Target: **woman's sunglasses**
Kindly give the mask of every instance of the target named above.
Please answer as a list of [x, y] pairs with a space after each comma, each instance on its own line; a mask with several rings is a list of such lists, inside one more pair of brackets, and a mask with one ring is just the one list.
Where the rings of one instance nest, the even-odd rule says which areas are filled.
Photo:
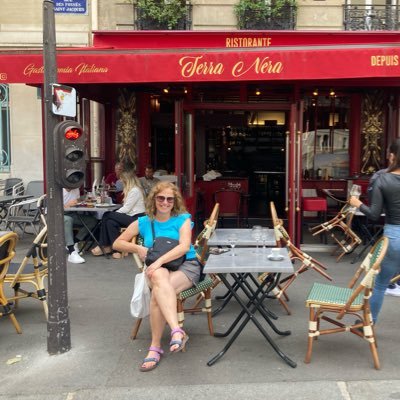
[[157, 197], [156, 195], [156, 200], [161, 203], [165, 202], [166, 200], [169, 203], [173, 203], [174, 201], [174, 197], [169, 197], [158, 195]]

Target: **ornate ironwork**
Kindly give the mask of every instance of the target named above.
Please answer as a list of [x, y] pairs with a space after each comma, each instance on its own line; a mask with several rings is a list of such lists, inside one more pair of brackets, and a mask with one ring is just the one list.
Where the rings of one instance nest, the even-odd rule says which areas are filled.
[[243, 22], [239, 21], [238, 26], [242, 27], [239, 29], [248, 30], [294, 30], [296, 26], [297, 14], [297, 7], [290, 5], [284, 5], [280, 10], [278, 15], [273, 15], [272, 6], [269, 15], [262, 15], [262, 14], [252, 10], [246, 11], [243, 20]]
[[125, 89], [120, 91], [120, 95], [118, 101], [119, 105], [118, 114], [117, 132], [118, 144], [118, 159], [125, 164], [131, 166], [134, 170], [136, 167], [136, 149], [137, 127], [136, 102], [136, 94]]
[[350, 4], [344, 4], [344, 24], [345, 30], [353, 31], [360, 30], [366, 30], [370, 31], [375, 30], [399, 30], [400, 24], [399, 6], [395, 5], [380, 5]]
[[384, 124], [384, 116], [383, 112], [384, 106], [384, 92], [377, 90], [366, 94], [363, 100], [362, 111], [362, 130], [363, 140], [361, 174], [372, 174], [381, 168], [382, 154], [382, 148], [381, 144], [384, 134], [383, 128]]
[[[134, 19], [134, 24], [137, 30], [167, 30], [171, 29], [168, 25], [168, 22], [159, 22], [158, 20], [147, 17], [141, 7], [140, 7], [135, 4], [133, 5]], [[186, 1], [185, 6], [185, 16], [179, 20], [177, 26], [173, 28], [175, 30], [192, 30], [192, 5], [190, 1]]]

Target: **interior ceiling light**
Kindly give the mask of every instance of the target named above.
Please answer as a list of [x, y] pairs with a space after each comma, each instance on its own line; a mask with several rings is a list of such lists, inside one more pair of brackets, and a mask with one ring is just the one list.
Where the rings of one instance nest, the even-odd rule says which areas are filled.
[[169, 93], [169, 87], [167, 87], [163, 89], [163, 92], [167, 94]]
[[335, 97], [335, 92], [332, 88], [329, 93], [329, 95], [333, 97], [334, 95]]
[[184, 88], [184, 93], [187, 94], [188, 92], [188, 90], [185, 86]]
[[313, 92], [314, 97], [315, 96], [318, 96], [318, 89], [315, 89]]
[[260, 89], [258, 87], [255, 91], [255, 95], [259, 96], [261, 93]]

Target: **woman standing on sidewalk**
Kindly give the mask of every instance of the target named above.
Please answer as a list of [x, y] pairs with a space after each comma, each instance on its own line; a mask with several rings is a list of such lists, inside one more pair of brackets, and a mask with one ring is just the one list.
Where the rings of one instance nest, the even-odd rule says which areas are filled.
[[[161, 338], [167, 322], [171, 330], [170, 352], [176, 353], [184, 349], [188, 336], [178, 325], [176, 294], [198, 283], [200, 278], [201, 268], [196, 256], [196, 252], [191, 244], [191, 235], [192, 225], [191, 218], [186, 209], [179, 189], [172, 182], [160, 182], [151, 189], [146, 201], [147, 216], [141, 217], [127, 228], [114, 243], [113, 247], [119, 251], [135, 253], [144, 261], [148, 250], [152, 245], [153, 241], [152, 224], [156, 236], [163, 236], [179, 240], [179, 244], [147, 267], [146, 274], [151, 283], [152, 291], [150, 307], [150, 317], [152, 340], [146, 357], [140, 367], [140, 371], [145, 372], [155, 369], [158, 365], [163, 351], [161, 347]], [[163, 264], [185, 255], [186, 259], [176, 272], [163, 268]], [[132, 238], [140, 234], [144, 240], [144, 245], [132, 244]]]
[[[145, 215], [144, 194], [140, 182], [133, 171], [123, 171], [121, 174], [121, 180], [123, 184], [124, 199], [123, 206], [116, 211], [110, 211], [105, 213], [102, 218], [102, 222], [100, 230], [99, 244], [104, 248], [104, 252], [108, 253], [112, 252], [112, 245], [115, 240], [120, 234], [121, 228], [127, 227], [139, 217]], [[91, 251], [94, 256], [104, 255], [102, 249], [98, 246]], [[121, 258], [121, 253], [117, 252], [113, 252], [113, 258], [117, 259]]]
[[369, 207], [365, 205], [356, 197], [350, 197], [349, 201], [351, 205], [356, 207], [369, 218], [376, 221], [384, 211], [385, 217], [384, 236], [389, 237], [389, 246], [385, 257], [381, 265], [381, 271], [377, 276], [375, 282], [372, 296], [370, 300], [371, 311], [374, 323], [376, 322], [383, 303], [384, 295], [392, 277], [400, 273], [400, 168], [400, 137], [389, 146], [389, 166], [386, 172], [380, 174], [374, 183], [371, 196], [371, 204]]

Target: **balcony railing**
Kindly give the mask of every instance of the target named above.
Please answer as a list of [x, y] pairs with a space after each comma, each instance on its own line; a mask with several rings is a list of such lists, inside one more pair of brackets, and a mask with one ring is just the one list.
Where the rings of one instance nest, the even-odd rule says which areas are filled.
[[252, 10], [246, 11], [242, 18], [238, 20], [238, 28], [245, 30], [294, 30], [296, 26], [297, 12], [297, 7], [290, 5], [286, 5], [279, 10], [279, 12], [274, 12], [272, 8], [270, 12], [266, 15]]
[[389, 5], [380, 5], [350, 4], [346, 4], [344, 7], [344, 28], [349, 31], [364, 30], [372, 31], [379, 30], [388, 30], [390, 31], [399, 30], [400, 26], [399, 19], [399, 6]]
[[176, 26], [171, 27], [168, 21], [159, 21], [155, 19], [147, 17], [142, 8], [133, 3], [134, 23], [136, 30], [167, 30], [171, 29], [176, 30], [192, 30], [192, 4], [188, 1], [186, 1], [184, 6], [185, 8], [185, 12], [183, 18], [179, 19]]

